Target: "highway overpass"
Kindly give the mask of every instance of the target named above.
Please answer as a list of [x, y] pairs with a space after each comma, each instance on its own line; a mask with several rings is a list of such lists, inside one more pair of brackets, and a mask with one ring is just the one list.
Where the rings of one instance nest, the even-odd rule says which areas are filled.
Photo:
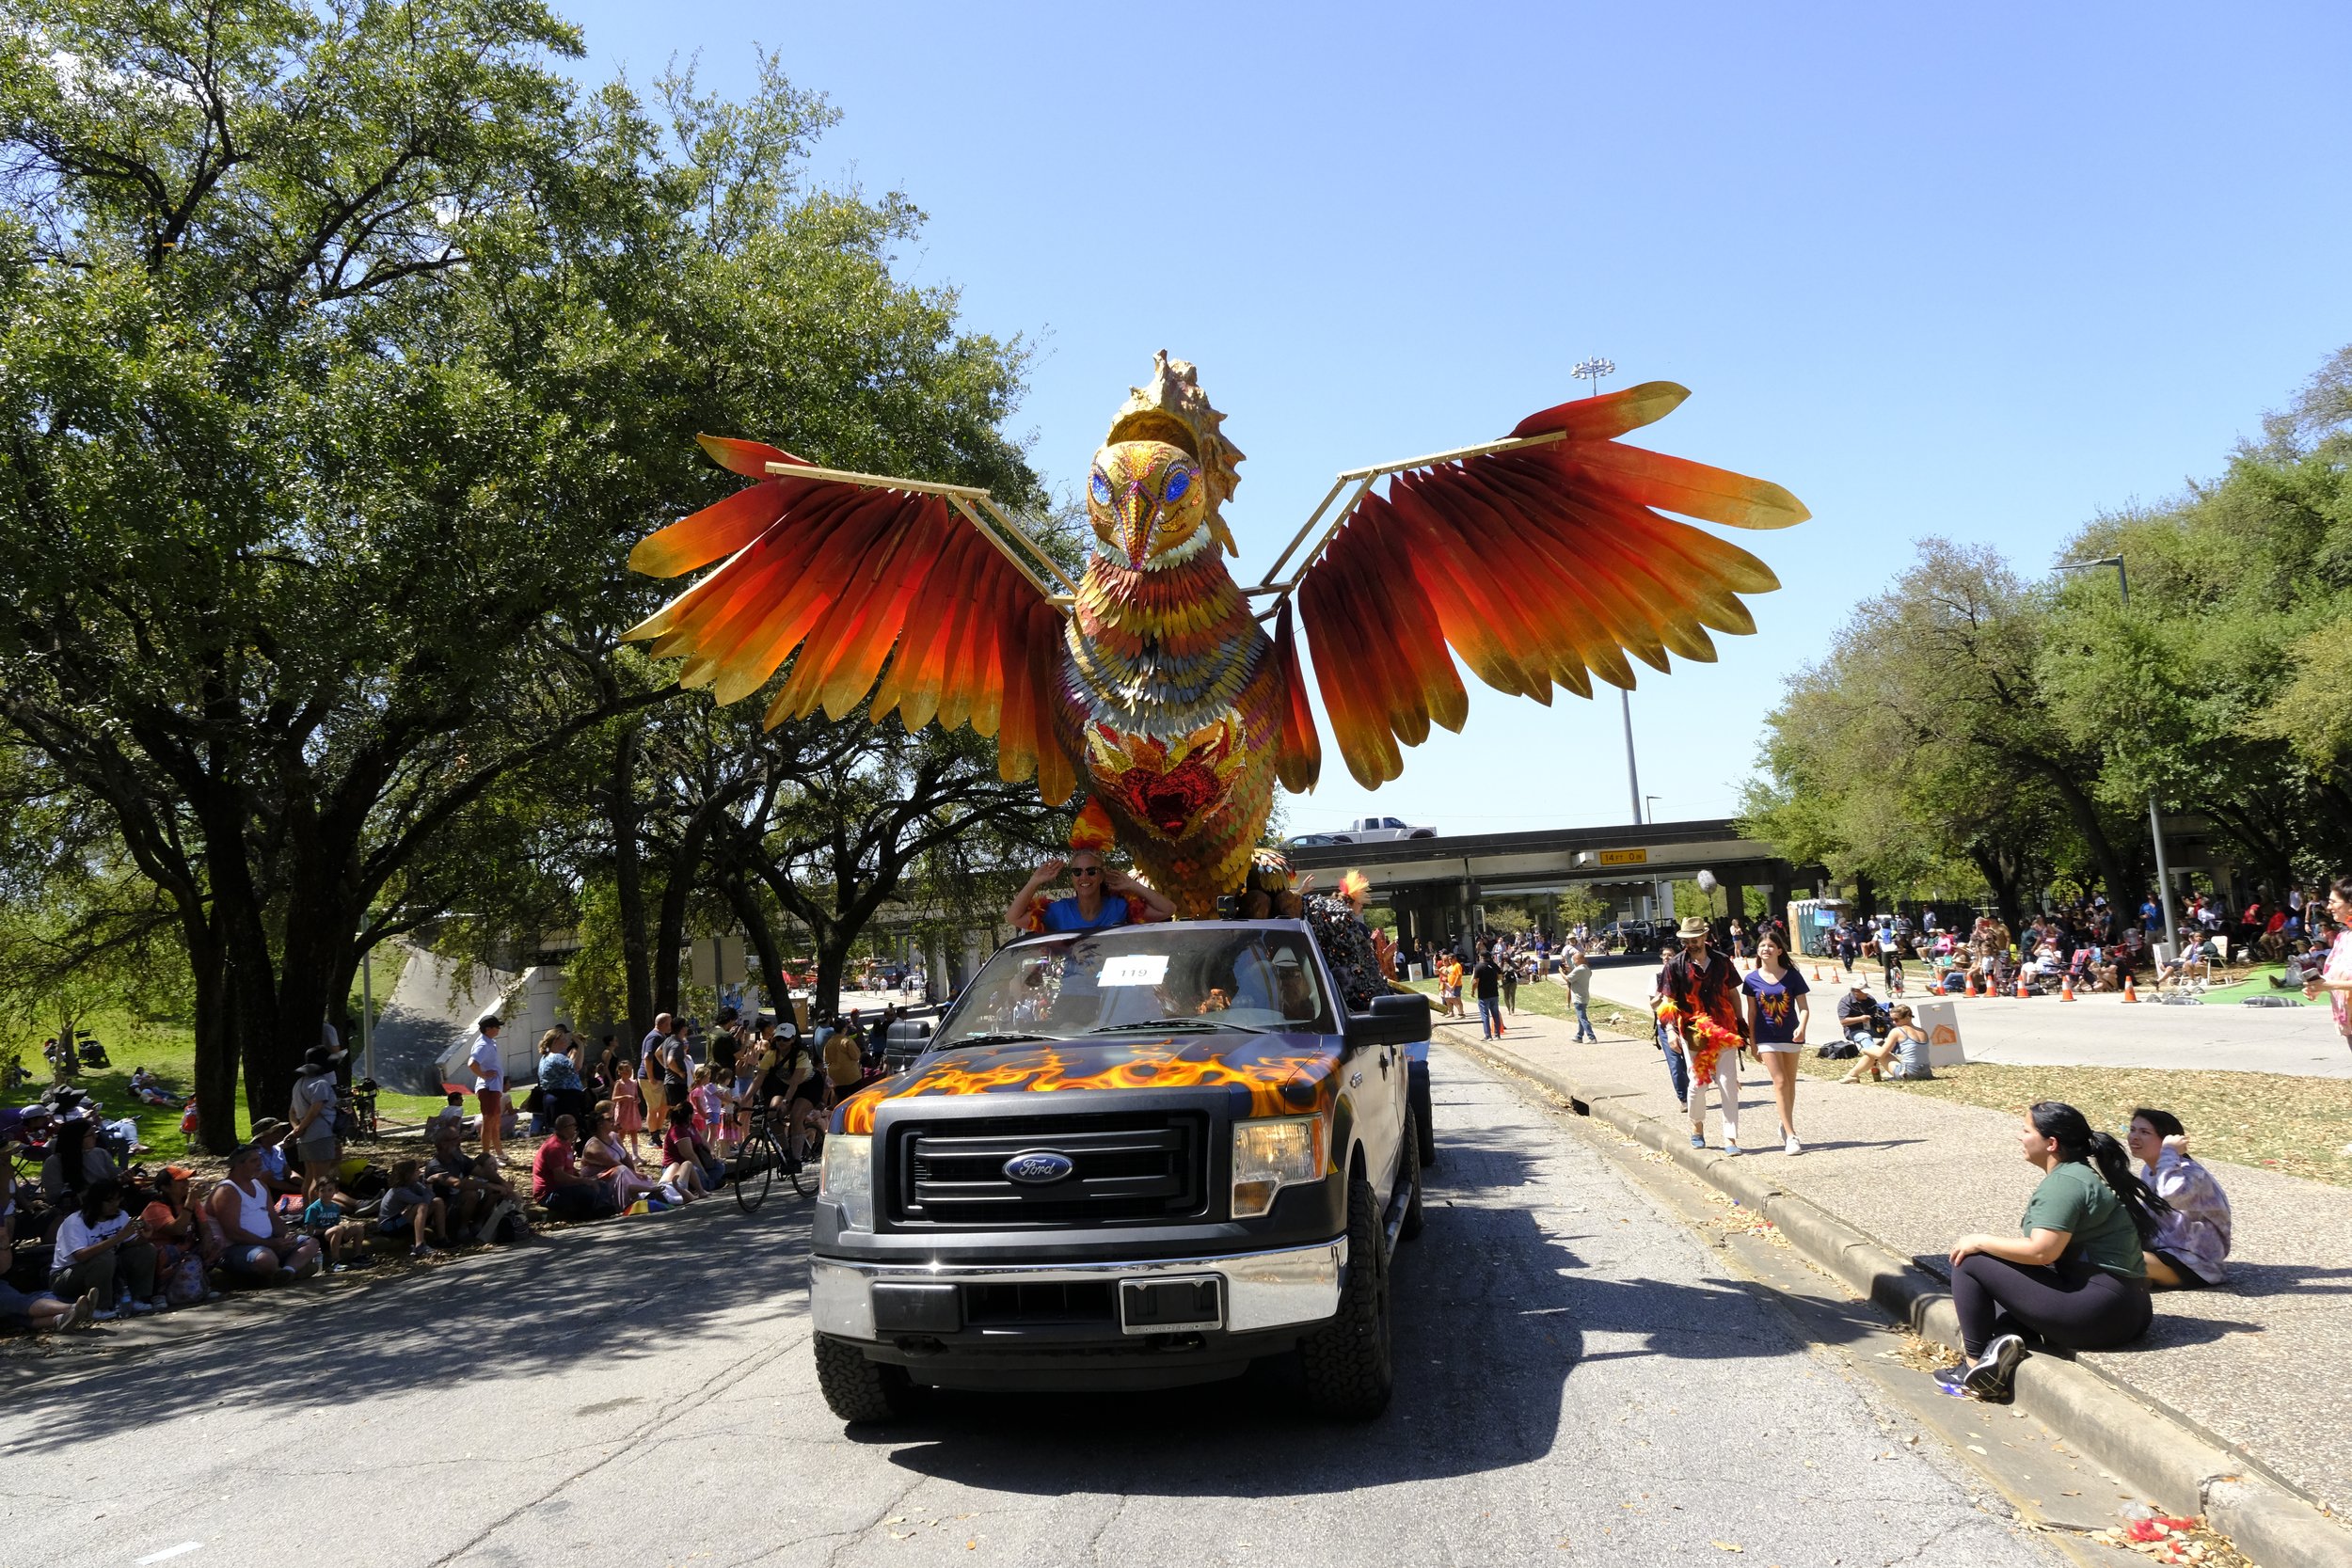
[[1819, 866], [1791, 866], [1770, 843], [1742, 837], [1732, 819], [1701, 820], [1442, 836], [1369, 844], [1312, 847], [1287, 851], [1294, 871], [1314, 873], [1317, 888], [1329, 888], [1348, 869], [1361, 870], [1372, 881], [1375, 900], [1397, 911], [1400, 940], [1450, 942], [1479, 927], [1478, 907], [1491, 896], [1524, 898], [1539, 910], [1549, 897], [1574, 886], [1588, 887], [1616, 913], [1640, 917], [1659, 880], [1691, 880], [1700, 869], [1711, 870], [1726, 891], [1723, 910], [1738, 910], [1746, 888], [1766, 889], [1776, 911], [1823, 875]]

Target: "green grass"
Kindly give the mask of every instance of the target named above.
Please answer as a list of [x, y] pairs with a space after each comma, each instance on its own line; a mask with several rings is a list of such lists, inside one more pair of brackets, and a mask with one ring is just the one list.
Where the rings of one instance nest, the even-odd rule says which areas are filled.
[[[2251, 1072], [1974, 1063], [1940, 1069], [1932, 1082], [1882, 1084], [1878, 1088], [2010, 1113], [2044, 1100], [2074, 1104], [2096, 1128], [2113, 1131], [2122, 1126], [2138, 1105], [2170, 1110], [2186, 1127], [2192, 1151], [2201, 1157], [2266, 1168], [2329, 1184], [2352, 1187], [2352, 1159], [2340, 1152], [2352, 1138], [2352, 1081]], [[1852, 1062], [1822, 1059], [1809, 1051], [1799, 1055], [1802, 1071], [1818, 1079], [1841, 1077]]]
[[[105, 1047], [112, 1066], [80, 1072], [71, 1082], [100, 1101], [110, 1117], [132, 1116], [140, 1128], [140, 1141], [167, 1156], [189, 1151], [189, 1141], [180, 1132], [180, 1107], [149, 1106], [137, 1101], [128, 1085], [132, 1070], [142, 1066], [160, 1076], [170, 1090], [183, 1098], [192, 1089], [194, 1071], [193, 1028], [182, 1023], [137, 1019], [124, 1012], [96, 1014], [81, 1025]], [[387, 1094], [378, 1096], [379, 1118], [387, 1123], [421, 1123], [444, 1104], [443, 1097]], [[52, 1082], [40, 1050], [41, 1035], [25, 1041], [19, 1057], [34, 1077], [26, 1086], [0, 1096], [0, 1104], [18, 1105], [37, 1100]], [[240, 1136], [250, 1130], [251, 1117], [240, 1097], [235, 1123]], [[263, 1113], [283, 1116], [282, 1106]]]

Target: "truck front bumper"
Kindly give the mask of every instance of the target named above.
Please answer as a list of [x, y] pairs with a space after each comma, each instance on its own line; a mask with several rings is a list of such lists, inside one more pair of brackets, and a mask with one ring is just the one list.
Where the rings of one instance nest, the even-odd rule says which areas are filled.
[[[1323, 1322], [1336, 1313], [1347, 1261], [1347, 1243], [1343, 1237], [1306, 1246], [1216, 1256], [1026, 1265], [958, 1263], [882, 1263], [818, 1256], [811, 1259], [812, 1317], [817, 1333], [869, 1344], [909, 1335], [947, 1340], [1048, 1341], [1066, 1338], [1044, 1325], [997, 1336], [965, 1323], [963, 1287], [1086, 1285], [1105, 1287], [1113, 1303], [1125, 1299], [1129, 1284], [1218, 1278], [1222, 1323], [1181, 1325], [1233, 1337]], [[1158, 1327], [1122, 1323], [1107, 1326], [1110, 1338], [1152, 1336]], [[1068, 1336], [1081, 1340], [1104, 1335], [1099, 1328]]]

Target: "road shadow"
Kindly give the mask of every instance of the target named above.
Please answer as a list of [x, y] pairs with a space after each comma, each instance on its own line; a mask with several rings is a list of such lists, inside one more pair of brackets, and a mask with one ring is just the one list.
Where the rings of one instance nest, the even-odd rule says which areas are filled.
[[2224, 1285], [2192, 1292], [2166, 1291], [2158, 1293], [2159, 1311], [2166, 1300], [2188, 1295], [2201, 1299], [2233, 1295], [2255, 1298], [2293, 1294], [2352, 1294], [2352, 1269], [2286, 1264], [2248, 1263], [2233, 1260], [2228, 1264], [2228, 1279]]
[[[1497, 1135], [1468, 1129], [1440, 1138], [1442, 1164], [1425, 1172], [1427, 1228], [1398, 1251], [1394, 1279], [1396, 1398], [1385, 1418], [1357, 1426], [1308, 1415], [1292, 1358], [1267, 1358], [1239, 1380], [1185, 1389], [1098, 1396], [933, 1392], [912, 1421], [848, 1430], [850, 1440], [891, 1449], [890, 1463], [928, 1477], [1024, 1495], [1057, 1497], [1074, 1493], [1250, 1498], [1338, 1492], [1404, 1481], [1472, 1475], [1535, 1462], [1555, 1447], [1566, 1383], [1582, 1367], [1621, 1360], [1657, 1360], [1660, 1386], [1675, 1385], [1673, 1363], [1788, 1356], [1804, 1349], [1755, 1289], [1735, 1281], [1610, 1277], [1586, 1260], [1613, 1250], [1615, 1216], [1589, 1199], [1587, 1212], [1547, 1214], [1510, 1198], [1536, 1179], [1527, 1158]], [[1859, 1318], [1845, 1326], [1853, 1340], [1872, 1331]]]
[[518, 1360], [557, 1374], [661, 1354], [705, 1314], [760, 1300], [804, 1312], [809, 1203], [785, 1196], [745, 1217], [731, 1200], [716, 1199], [675, 1214], [576, 1227], [541, 1241], [353, 1287], [298, 1283], [250, 1300], [191, 1308], [151, 1323], [160, 1337], [151, 1344], [108, 1346], [107, 1332], [49, 1342], [55, 1354], [0, 1369], [15, 1414], [39, 1416], [0, 1429], [0, 1456], [64, 1442], [103, 1439], [146, 1424], [159, 1400], [182, 1408], [347, 1405], [431, 1386], [463, 1401], [469, 1385], [511, 1370]]

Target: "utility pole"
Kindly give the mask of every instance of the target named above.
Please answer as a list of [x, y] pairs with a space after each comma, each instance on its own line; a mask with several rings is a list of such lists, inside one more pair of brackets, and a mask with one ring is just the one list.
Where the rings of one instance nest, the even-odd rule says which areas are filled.
[[[2177, 941], [2178, 926], [2157, 799], [2152, 788], [2148, 797], [2149, 816], [2164, 924], [2163, 942], [2169, 945]], [[2060, 563], [2055, 570], [2064, 572], [2111, 566], [2118, 572], [2121, 605], [2128, 611], [2128, 578], [2123, 558], [2118, 555], [2093, 560]]]

